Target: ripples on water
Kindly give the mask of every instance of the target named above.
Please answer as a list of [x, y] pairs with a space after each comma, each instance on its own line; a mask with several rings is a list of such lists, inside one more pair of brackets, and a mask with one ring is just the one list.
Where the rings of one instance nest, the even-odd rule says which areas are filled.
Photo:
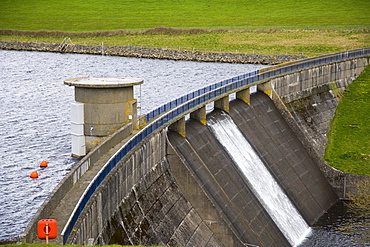
[[[70, 127], [70, 105], [74, 100], [74, 88], [63, 84], [63, 79], [86, 76], [116, 76], [139, 77], [144, 79], [144, 84], [139, 88], [135, 88], [135, 95], [139, 98], [141, 90], [141, 113], [144, 113], [184, 94], [210, 84], [267, 66], [253, 65], [190, 62], [182, 61], [158, 60], [88, 55], [49, 53], [10, 51], [0, 50], [0, 110], [1, 114], [0, 123], [0, 166], [1, 170], [0, 187], [0, 239], [14, 238], [23, 232], [27, 224], [48, 195], [77, 161], [71, 154]], [[48, 168], [42, 170], [38, 167], [41, 160], [46, 160], [50, 163]], [[35, 170], [39, 172], [39, 179], [33, 180], [29, 178], [30, 173]]]
[[302, 243], [299, 247], [339, 247], [337, 246], [355, 247], [370, 246], [370, 243], [365, 241], [370, 238], [364, 234], [370, 233], [370, 215], [357, 220], [352, 213], [349, 212], [345, 204], [341, 201], [339, 201], [326, 212], [312, 227], [312, 232]]

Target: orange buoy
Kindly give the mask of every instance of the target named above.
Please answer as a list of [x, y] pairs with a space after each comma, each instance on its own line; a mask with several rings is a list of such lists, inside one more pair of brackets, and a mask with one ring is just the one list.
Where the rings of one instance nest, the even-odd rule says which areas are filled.
[[48, 166], [48, 162], [44, 160], [40, 162], [40, 168], [46, 168]]
[[33, 171], [32, 173], [31, 171], [30, 178], [34, 179], [38, 178], [38, 172], [37, 171]]

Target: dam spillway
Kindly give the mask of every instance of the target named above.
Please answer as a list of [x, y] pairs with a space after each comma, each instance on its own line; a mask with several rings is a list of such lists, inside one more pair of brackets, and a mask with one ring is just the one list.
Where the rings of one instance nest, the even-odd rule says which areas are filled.
[[[292, 238], [285, 235], [272, 217], [270, 213], [260, 201], [256, 188], [247, 183], [240, 170], [226, 149], [212, 132], [211, 128], [191, 119], [187, 122], [185, 139], [175, 132], [169, 132], [169, 140], [177, 152], [182, 162], [187, 168], [200, 182], [200, 186], [211, 202], [226, 222], [222, 224], [228, 225], [241, 242], [261, 246], [267, 246], [271, 244], [279, 246], [289, 246], [294, 245]], [[243, 138], [252, 140], [253, 148], [263, 161], [273, 177], [297, 210], [303, 229], [296, 235], [302, 235], [306, 231], [305, 222], [312, 225], [336, 200], [336, 196], [333, 190], [294, 134], [289, 128], [269, 97], [261, 92], [251, 95], [251, 106], [239, 100], [230, 101], [230, 116], [241, 131]], [[207, 116], [207, 125], [211, 122], [221, 121], [223, 117], [219, 109]], [[235, 137], [231, 137], [230, 142], [236, 142]], [[230, 132], [229, 128], [225, 130], [225, 135]], [[190, 201], [193, 205], [199, 203]]]
[[250, 187], [260, 202], [291, 245], [295, 245], [304, 237], [309, 228], [307, 224], [285, 193], [277, 183], [265, 166], [263, 162], [243, 135], [233, 121], [224, 111], [219, 114], [209, 117], [209, 126], [217, 139], [232, 158], [234, 162], [244, 175]]

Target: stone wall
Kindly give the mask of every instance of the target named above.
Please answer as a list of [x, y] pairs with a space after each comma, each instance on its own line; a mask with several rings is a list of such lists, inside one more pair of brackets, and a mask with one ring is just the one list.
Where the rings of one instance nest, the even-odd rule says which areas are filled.
[[10, 41], [12, 42], [0, 41], [0, 49], [9, 50], [39, 51], [46, 52], [76, 53], [83, 54], [118, 56], [144, 58], [163, 59], [180, 60], [206, 62], [242, 63], [257, 64], [266, 64], [273, 65], [305, 58], [304, 56], [294, 55], [274, 55], [252, 54], [221, 53], [211, 52], [205, 52], [185, 50], [166, 49], [158, 48], [139, 47], [129, 46], [92, 46], [73, 44], [45, 43], [22, 42]]
[[324, 162], [323, 158], [327, 141], [327, 134], [329, 130], [331, 121], [334, 116], [336, 108], [339, 102], [341, 93], [343, 93], [348, 85], [359, 76], [359, 75], [369, 64], [369, 58], [359, 58], [336, 63], [334, 63], [302, 70], [298, 72], [275, 78], [270, 81], [271, 86], [276, 94], [273, 98], [276, 105], [292, 129], [304, 145], [306, 150], [319, 166], [325, 176], [333, 187], [336, 193], [339, 198], [346, 199], [347, 195], [355, 192], [357, 183], [362, 180], [369, 180], [369, 177], [345, 173], [335, 169]]
[[290, 74], [272, 79], [270, 83], [272, 87], [296, 120], [302, 130], [311, 141], [316, 151], [323, 158], [327, 138], [326, 134], [329, 129], [331, 120], [334, 116], [335, 110], [340, 98], [340, 93], [343, 93], [345, 89], [364, 69], [368, 65], [367, 58], [350, 60], [338, 63], [334, 63], [303, 70]]

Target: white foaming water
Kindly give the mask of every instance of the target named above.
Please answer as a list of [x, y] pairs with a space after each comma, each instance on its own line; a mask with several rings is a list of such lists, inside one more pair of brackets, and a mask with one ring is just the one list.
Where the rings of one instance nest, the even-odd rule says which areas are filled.
[[252, 190], [260, 202], [292, 246], [298, 244], [309, 231], [309, 227], [305, 221], [287, 196], [267, 169], [261, 160], [230, 117], [227, 113], [222, 113], [223, 119], [221, 120], [211, 118], [207, 123], [216, 137], [232, 158], [242, 172], [249, 183]]

